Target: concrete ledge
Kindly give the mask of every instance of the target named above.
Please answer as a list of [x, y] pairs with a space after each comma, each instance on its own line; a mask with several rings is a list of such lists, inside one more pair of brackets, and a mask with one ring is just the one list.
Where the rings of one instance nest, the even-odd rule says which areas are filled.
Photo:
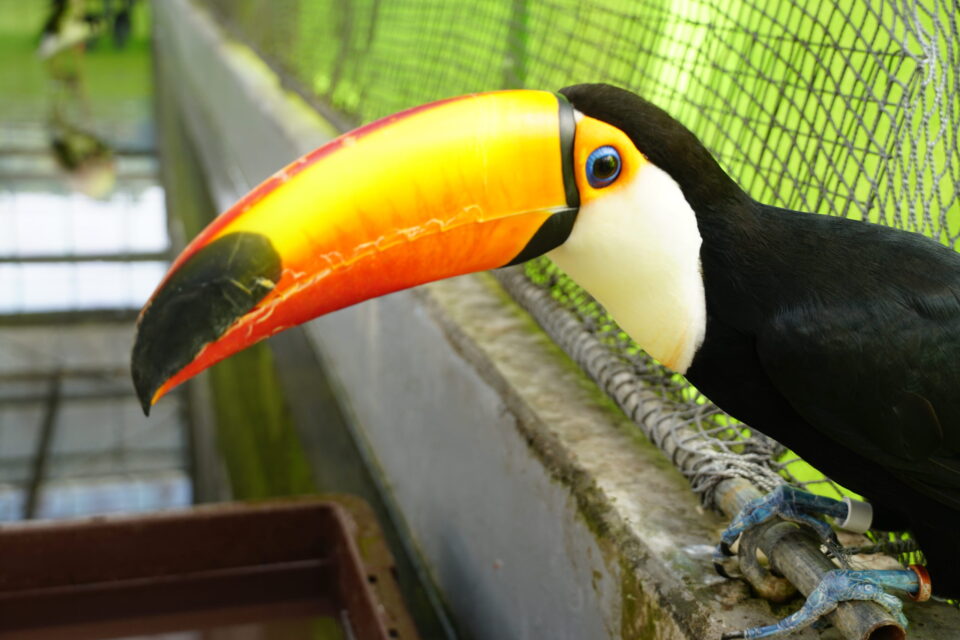
[[[769, 604], [749, 598], [744, 585], [717, 578], [709, 556], [722, 524], [716, 516], [702, 512], [684, 479], [486, 273], [442, 282], [365, 303], [312, 322], [307, 328], [349, 413], [357, 440], [400, 510], [405, 528], [466, 637], [497, 639], [585, 639], [616, 638], [697, 640], [719, 637], [723, 631], [772, 621]], [[274, 75], [247, 49], [228, 40], [207, 16], [185, 0], [167, 0], [154, 4], [161, 39], [158, 55], [175, 57], [189, 91], [182, 107], [205, 151], [203, 159], [219, 205], [224, 208], [260, 180], [334, 133], [296, 94], [285, 91]], [[791, 638], [836, 638], [809, 630]]]

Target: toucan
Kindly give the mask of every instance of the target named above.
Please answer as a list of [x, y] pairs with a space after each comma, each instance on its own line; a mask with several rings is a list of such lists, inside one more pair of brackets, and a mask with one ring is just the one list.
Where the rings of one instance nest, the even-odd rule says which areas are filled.
[[[214, 221], [185, 248], [142, 311], [132, 357], [133, 381], [145, 411], [168, 391], [219, 360], [281, 330], [354, 303], [433, 280], [516, 264], [545, 254], [598, 300], [632, 339], [666, 366], [683, 376], [726, 412], [783, 443], [836, 481], [870, 499], [875, 529], [910, 530], [919, 542], [939, 596], [960, 597], [960, 573], [955, 568], [960, 521], [960, 254], [924, 236], [865, 222], [759, 204], [732, 180], [693, 133], [652, 103], [628, 91], [605, 84], [581, 84], [558, 91], [513, 90], [467, 95], [413, 108], [345, 134], [280, 170]], [[744, 528], [777, 514], [804, 520], [814, 512], [850, 519], [852, 503], [809, 498], [801, 491], [780, 491], [747, 509], [723, 537], [726, 544]], [[879, 584], [922, 594], [930, 587], [923, 568], [882, 573], [831, 582], [831, 595], [841, 599], [869, 597]], [[788, 631], [796, 626], [773, 625], [727, 635], [754, 638]], [[903, 621], [898, 605], [880, 601]]]

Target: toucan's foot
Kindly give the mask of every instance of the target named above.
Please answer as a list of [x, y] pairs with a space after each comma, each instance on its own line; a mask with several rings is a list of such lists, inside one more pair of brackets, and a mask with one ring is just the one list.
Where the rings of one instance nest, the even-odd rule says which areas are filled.
[[768, 521], [775, 516], [794, 522], [807, 525], [814, 530], [833, 555], [844, 562], [844, 554], [832, 527], [825, 521], [815, 516], [826, 515], [837, 519], [842, 527], [862, 531], [868, 530], [872, 514], [868, 505], [846, 499], [842, 501], [809, 493], [788, 485], [782, 485], [770, 493], [753, 501], [743, 508], [723, 533], [714, 557], [715, 568], [721, 575], [730, 576], [726, 560], [733, 555], [731, 547], [744, 531]]
[[885, 590], [894, 589], [905, 592], [918, 601], [928, 599], [930, 595], [930, 580], [923, 567], [913, 566], [905, 570], [877, 570], [859, 571], [843, 569], [835, 570], [825, 574], [816, 588], [812, 591], [801, 609], [775, 624], [739, 631], [724, 633], [722, 640], [744, 639], [749, 640], [783, 635], [800, 630], [816, 622], [835, 609], [840, 602], [856, 600], [867, 600], [876, 602], [890, 613], [904, 629], [909, 625], [903, 613], [901, 600]]

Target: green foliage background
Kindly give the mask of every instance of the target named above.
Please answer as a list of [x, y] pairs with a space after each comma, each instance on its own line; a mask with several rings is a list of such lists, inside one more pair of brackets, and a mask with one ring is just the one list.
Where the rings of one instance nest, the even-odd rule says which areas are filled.
[[909, 4], [873, 1], [808, 3], [800, 0], [745, 1], [729, 0], [471, 0], [464, 1], [382, 0], [204, 0], [206, 4], [302, 88], [359, 124], [440, 97], [511, 87], [554, 89], [580, 82], [610, 82], [635, 90], [663, 107], [697, 133], [731, 175], [758, 200], [780, 206], [881, 221], [927, 233], [955, 245], [960, 234], [958, 112], [955, 95], [960, 92], [960, 44], [957, 40], [956, 6], [942, 0], [926, 0]]

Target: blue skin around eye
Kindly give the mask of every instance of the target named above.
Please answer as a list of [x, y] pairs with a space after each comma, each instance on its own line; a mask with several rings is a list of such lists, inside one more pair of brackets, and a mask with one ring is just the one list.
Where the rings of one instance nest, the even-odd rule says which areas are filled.
[[[618, 151], [613, 146], [602, 146], [593, 151], [588, 157], [586, 164], [586, 174], [589, 184], [595, 188], [602, 188], [611, 184], [617, 179], [620, 174], [622, 165]], [[608, 156], [616, 157], [617, 163], [616, 169], [612, 175], [602, 178], [597, 177], [594, 173], [594, 169], [597, 161]]]

